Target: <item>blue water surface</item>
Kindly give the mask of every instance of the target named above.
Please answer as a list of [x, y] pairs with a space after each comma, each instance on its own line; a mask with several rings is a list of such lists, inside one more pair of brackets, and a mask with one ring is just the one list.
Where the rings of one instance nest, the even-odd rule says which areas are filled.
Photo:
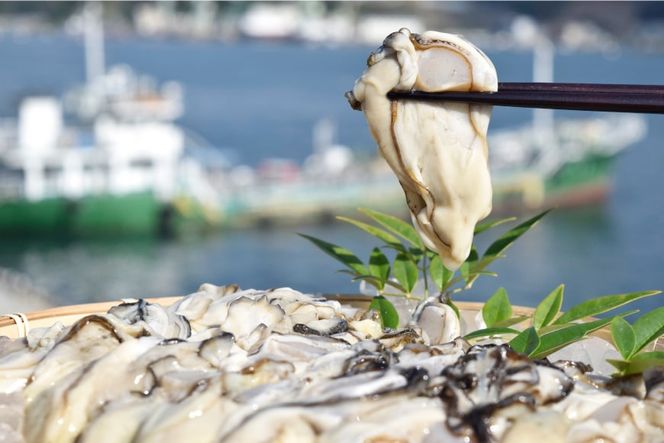
[[[153, 41], [113, 38], [107, 42], [107, 63], [126, 63], [161, 80], [177, 80], [185, 86], [186, 114], [179, 123], [205, 136], [214, 146], [233, 149], [239, 161], [254, 165], [267, 157], [282, 157], [301, 161], [311, 152], [311, 127], [321, 118], [331, 118], [338, 124], [338, 141], [368, 154], [375, 149], [361, 114], [350, 110], [343, 96], [362, 70], [370, 47], [312, 47], [298, 44]], [[25, 274], [51, 295], [54, 305], [128, 297], [170, 295], [191, 292], [202, 282], [238, 283], [245, 287], [290, 286], [308, 292], [355, 292], [358, 286], [336, 271], [340, 267], [295, 234], [298, 230], [354, 248], [361, 257], [367, 257], [374, 240], [348, 226], [334, 225], [283, 229], [231, 231], [195, 239], [71, 242], [5, 238], [0, 242], [0, 266]], [[590, 296], [664, 287], [664, 203], [661, 174], [664, 163], [664, 121], [662, 116], [648, 116], [649, 136], [618, 158], [613, 191], [605, 205], [553, 213], [508, 251], [508, 258], [493, 266], [499, 278], [484, 277], [464, 298], [480, 301], [500, 286], [506, 287], [514, 304], [532, 305], [561, 282], [567, 283], [565, 307]], [[84, 80], [82, 43], [66, 37], [4, 37], [0, 37], [0, 116], [11, 116], [21, 95], [38, 92], [59, 94]], [[612, 83], [659, 83], [664, 69], [664, 58], [631, 51], [610, 58], [589, 54], [558, 54], [556, 61], [556, 81]], [[532, 58], [529, 53], [489, 53], [503, 81], [529, 81]], [[492, 129], [526, 123], [531, 113], [525, 109], [495, 109]], [[656, 297], [638, 303], [643, 310], [663, 305], [664, 298]], [[582, 114], [569, 112], [566, 117]]]

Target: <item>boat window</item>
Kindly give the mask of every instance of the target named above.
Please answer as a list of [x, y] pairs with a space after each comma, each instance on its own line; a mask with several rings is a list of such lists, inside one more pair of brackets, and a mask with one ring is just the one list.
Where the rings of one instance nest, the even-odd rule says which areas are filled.
[[132, 166], [130, 167], [148, 169], [153, 167], [153, 161], [150, 159], [135, 159], [137, 160], [132, 160], [130, 164]]
[[58, 175], [62, 173], [62, 168], [58, 166], [46, 166], [44, 169], [44, 173], [46, 177], [52, 177]]

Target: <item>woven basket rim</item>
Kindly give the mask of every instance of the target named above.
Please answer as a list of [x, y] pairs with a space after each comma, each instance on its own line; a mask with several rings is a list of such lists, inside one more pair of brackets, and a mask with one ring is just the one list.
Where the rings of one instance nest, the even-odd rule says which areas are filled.
[[[7, 336], [11, 338], [25, 337], [31, 328], [49, 326], [58, 321], [62, 322], [66, 326], [87, 315], [106, 313], [110, 308], [124, 302], [134, 302], [139, 299], [123, 299], [108, 301], [60, 306], [26, 313], [16, 313], [0, 315], [0, 336]], [[358, 294], [336, 294], [322, 294], [326, 298], [359, 307], [367, 307], [371, 300], [371, 296]], [[469, 313], [475, 313], [481, 310], [484, 303], [480, 302], [463, 302], [455, 302], [461, 311]], [[147, 302], [165, 305], [171, 305], [185, 296], [164, 297], [146, 298]], [[519, 306], [513, 306], [514, 315], [524, 315], [531, 314], [535, 308]]]
[[[0, 336], [15, 338], [25, 337], [31, 328], [47, 327], [59, 321], [68, 326], [83, 317], [89, 315], [106, 313], [110, 308], [124, 302], [134, 302], [139, 299], [121, 299], [109, 301], [61, 306], [24, 313], [5, 314], [0, 316]], [[321, 294], [326, 298], [359, 307], [367, 307], [371, 299], [370, 295], [333, 293], [335, 294]], [[461, 311], [467, 315], [480, 312], [485, 303], [481, 302], [474, 302], [460, 301], [455, 303]], [[170, 296], [166, 297], [144, 298], [147, 302], [165, 305], [171, 305], [185, 296]], [[531, 315], [535, 308], [516, 305], [512, 306], [514, 315]], [[611, 342], [609, 330], [605, 328], [593, 334]], [[659, 344], [658, 348], [663, 344]]]
[[[130, 298], [117, 300], [60, 306], [19, 314], [24, 316], [29, 320], [37, 320], [50, 318], [57, 320], [58, 317], [71, 315], [86, 314], [103, 313], [112, 307], [122, 303], [133, 302], [138, 301], [138, 299]], [[353, 305], [362, 305], [371, 301], [371, 296], [367, 295], [353, 294], [322, 294], [326, 298]], [[155, 303], [167, 306], [176, 302], [186, 296], [169, 296], [163, 297], [144, 298], [144, 300], [150, 303]], [[467, 311], [478, 311], [484, 306], [484, 302], [476, 302], [458, 301], [454, 303], [462, 310]], [[535, 308], [523, 306], [513, 305], [513, 313], [520, 315], [528, 314], [533, 312]], [[13, 314], [0, 314], [0, 327], [12, 325], [15, 321], [9, 316]]]

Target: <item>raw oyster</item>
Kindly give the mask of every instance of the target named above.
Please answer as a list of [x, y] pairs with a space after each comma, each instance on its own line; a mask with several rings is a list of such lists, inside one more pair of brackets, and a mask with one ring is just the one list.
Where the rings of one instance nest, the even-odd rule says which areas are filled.
[[560, 369], [552, 365], [538, 364], [513, 351], [506, 345], [498, 346], [475, 346], [453, 364], [444, 368], [442, 374], [446, 381], [433, 389], [447, 406], [447, 425], [455, 433], [471, 435], [481, 441], [491, 441], [491, 429], [501, 428], [513, 413], [509, 409], [516, 407], [530, 411], [540, 406], [558, 402], [566, 397], [573, 388], [573, 380]]
[[293, 330], [298, 333], [304, 334], [328, 336], [346, 332], [348, 329], [348, 322], [343, 319], [335, 318], [333, 319], [314, 320], [304, 324], [300, 323], [293, 325]]
[[191, 333], [191, 328], [189, 322], [186, 317], [175, 313], [159, 305], [146, 302], [145, 300], [141, 299], [136, 302], [130, 303], [123, 303], [110, 309], [108, 314], [121, 325], [121, 329], [125, 332], [134, 336], [141, 334], [146, 334], [166, 338], [175, 338], [186, 339]]
[[363, 111], [382, 154], [396, 175], [404, 191], [414, 225], [426, 246], [438, 252], [444, 264], [450, 269], [457, 269], [470, 253], [475, 224], [491, 212], [492, 191], [488, 165], [488, 148], [486, 135], [491, 111], [491, 106], [459, 103], [438, 103], [401, 100], [390, 101], [386, 96], [389, 91], [497, 91], [497, 76], [493, 64], [479, 49], [459, 36], [430, 31], [418, 35], [402, 29], [389, 35], [380, 48], [369, 56], [367, 69], [347, 96], [352, 107]]
[[98, 406], [114, 398], [119, 393], [132, 390], [136, 380], [130, 378], [122, 371], [109, 371], [109, 368], [121, 368], [128, 365], [158, 343], [159, 339], [150, 337], [142, 340], [132, 340], [124, 342], [107, 354], [83, 368], [71, 373], [30, 401], [26, 409], [25, 426], [27, 441], [32, 442], [73, 440], [82, 430]]
[[450, 306], [436, 302], [425, 301], [416, 309], [414, 317], [414, 323], [421, 328], [423, 337], [426, 344], [431, 345], [438, 345], [450, 342], [461, 335], [461, 327], [459, 319], [454, 311]]

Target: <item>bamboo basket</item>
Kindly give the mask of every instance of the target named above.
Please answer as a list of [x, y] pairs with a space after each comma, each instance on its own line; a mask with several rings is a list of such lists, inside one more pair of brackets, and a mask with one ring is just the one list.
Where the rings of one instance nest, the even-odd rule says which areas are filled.
[[[112, 307], [124, 302], [129, 302], [138, 301], [135, 299], [121, 299], [123, 300], [63, 306], [36, 311], [27, 314], [19, 313], [0, 315], [0, 336], [6, 336], [10, 338], [17, 338], [26, 336], [31, 328], [48, 327], [58, 321], [67, 326], [88, 315], [105, 313]], [[162, 298], [149, 298], [145, 300], [149, 302], [161, 304], [166, 306], [172, 304], [182, 297], [164, 297]]]
[[[0, 315], [0, 337], [18, 338], [26, 336], [31, 328], [48, 327], [58, 321], [67, 326], [88, 315], [105, 313], [112, 307], [123, 302], [134, 302], [138, 299], [123, 299], [119, 300], [85, 304], [71, 305], [36, 311], [26, 314], [20, 313]], [[368, 308], [370, 301], [370, 296], [344, 294], [325, 294], [326, 298], [360, 308]], [[472, 324], [476, 315], [482, 308], [484, 304], [480, 302], [456, 302], [464, 321]], [[172, 304], [183, 297], [178, 296], [173, 297], [147, 298], [146, 301], [167, 306]], [[513, 314], [531, 316], [535, 308], [519, 306], [513, 306]], [[612, 343], [610, 328], [606, 327], [591, 334]], [[660, 338], [655, 344], [650, 346], [650, 350], [664, 351], [664, 339]], [[518, 329], [522, 329], [528, 324], [525, 322], [512, 326]]]
[[[36, 311], [27, 314], [19, 313], [0, 316], [0, 336], [6, 336], [12, 338], [17, 338], [26, 336], [30, 329], [50, 326], [58, 321], [67, 326], [72, 324], [81, 318], [88, 315], [105, 313], [112, 307], [123, 302], [133, 302], [137, 299], [121, 299], [123, 300], [65, 306]], [[326, 298], [360, 308], [368, 308], [370, 301], [370, 296], [339, 294], [327, 294]], [[476, 314], [482, 309], [483, 303], [475, 302], [457, 302], [463, 318], [469, 323], [473, 322]], [[156, 303], [166, 306], [173, 304], [182, 297], [165, 297], [161, 298], [149, 298], [145, 300], [151, 303]], [[531, 315], [534, 309], [526, 307], [514, 306], [512, 311], [516, 315]]]

